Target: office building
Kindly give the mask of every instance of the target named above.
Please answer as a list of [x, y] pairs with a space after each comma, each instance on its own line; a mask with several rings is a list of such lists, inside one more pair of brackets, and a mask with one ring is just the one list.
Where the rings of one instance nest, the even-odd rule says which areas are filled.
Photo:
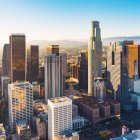
[[73, 80], [77, 81], [78, 84], [79, 71], [79, 67], [80, 68], [79, 64], [75, 63], [77, 64], [73, 64], [72, 67], [72, 76]]
[[102, 45], [100, 31], [99, 22], [97, 21], [92, 21], [91, 24], [91, 33], [89, 42], [88, 51], [88, 95], [91, 96], [93, 95], [94, 76], [95, 78], [98, 77], [102, 77]]
[[59, 56], [59, 45], [48, 45], [47, 50], [47, 55], [52, 54], [57, 54], [55, 55]]
[[64, 80], [63, 75], [64, 77], [63, 72], [63, 66], [62, 57], [61, 56], [57, 56], [54, 54], [50, 55], [49, 55], [45, 57], [45, 99], [47, 102], [47, 99], [52, 98], [59, 97], [63, 95], [63, 88], [64, 84], [63, 82]]
[[97, 77], [99, 78], [94, 78], [94, 96], [99, 102], [103, 102], [106, 94], [106, 90], [103, 78]]
[[116, 42], [112, 44], [111, 43], [107, 52], [107, 86], [108, 92], [111, 92], [112, 98], [116, 100], [120, 100], [121, 96], [121, 84], [122, 80], [121, 82], [122, 66], [122, 47], [124, 46], [118, 46], [115, 44], [119, 44]]
[[18, 120], [16, 123], [16, 133], [18, 137], [18, 140], [30, 140], [31, 138], [31, 130], [29, 125], [28, 125], [26, 120]]
[[23, 120], [23, 119], [27, 121], [28, 124], [30, 124], [32, 123], [33, 111], [33, 106], [32, 108], [33, 100], [33, 86], [28, 82], [21, 82], [17, 83], [13, 83], [8, 85], [8, 101], [9, 115], [8, 113], [9, 117], [9, 125], [13, 133], [15, 131], [16, 127], [16, 122], [19, 120]]
[[62, 56], [63, 64], [63, 70], [65, 77], [67, 73], [67, 52], [60, 52], [59, 55]]
[[25, 64], [26, 64], [25, 60], [26, 52], [25, 44], [26, 46], [25, 39], [25, 35], [23, 34], [12, 34], [10, 37], [10, 76], [11, 82], [20, 81], [25, 81], [26, 79]]
[[5, 76], [2, 76], [1, 78], [1, 82], [2, 94], [3, 99], [4, 97], [5, 102], [8, 102], [8, 84], [10, 84], [10, 78]]
[[32, 45], [28, 47], [27, 52], [27, 78], [26, 78], [29, 82], [33, 83], [31, 82], [38, 81], [39, 77], [39, 46], [37, 45]]
[[48, 132], [48, 116], [46, 112], [41, 112], [36, 118], [35, 120], [36, 124], [36, 128], [37, 136], [41, 139], [47, 139], [48, 135], [47, 130]]
[[6, 134], [3, 124], [0, 124], [0, 140], [6, 140]]
[[48, 139], [50, 140], [54, 140], [57, 136], [61, 135], [65, 135], [71, 133], [72, 133], [72, 100], [64, 96], [63, 97], [53, 98], [48, 100]]
[[[139, 50], [138, 52], [139, 45], [135, 45], [133, 41], [123, 41], [122, 59], [122, 78], [121, 76], [122, 82], [122, 87], [121, 102], [124, 109], [127, 109], [128, 104], [130, 107], [130, 103], [131, 95], [130, 97], [131, 85], [130, 87], [132, 79], [138, 78], [139, 77], [138, 74], [137, 69], [138, 71], [138, 62], [139, 64], [138, 56], [139, 56], [138, 54]], [[137, 74], [137, 78], [136, 76]]]
[[88, 89], [88, 50], [86, 49], [81, 51], [81, 56], [80, 65], [78, 78], [79, 80], [79, 89], [82, 89], [87, 91]]
[[9, 44], [4, 44], [3, 50], [2, 61], [2, 75], [5, 76], [10, 76], [9, 72], [11, 71], [9, 71], [10, 65], [10, 61], [9, 48]]

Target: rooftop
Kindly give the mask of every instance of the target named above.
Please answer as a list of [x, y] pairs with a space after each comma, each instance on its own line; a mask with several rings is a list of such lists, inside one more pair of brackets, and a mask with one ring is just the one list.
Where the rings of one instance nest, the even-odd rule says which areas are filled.
[[71, 99], [65, 96], [61, 97], [53, 98], [49, 99], [53, 104], [62, 102], [71, 101]]

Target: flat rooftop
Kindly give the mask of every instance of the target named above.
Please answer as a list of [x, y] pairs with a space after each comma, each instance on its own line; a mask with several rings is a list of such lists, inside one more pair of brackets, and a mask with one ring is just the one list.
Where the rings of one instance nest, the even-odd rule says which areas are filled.
[[62, 102], [71, 101], [71, 99], [65, 96], [61, 97], [53, 98], [49, 99], [53, 104]]

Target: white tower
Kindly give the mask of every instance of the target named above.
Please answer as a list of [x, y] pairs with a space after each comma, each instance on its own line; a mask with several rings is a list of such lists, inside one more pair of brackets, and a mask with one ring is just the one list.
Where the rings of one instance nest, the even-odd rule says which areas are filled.
[[48, 139], [51, 140], [55, 140], [55, 136], [56, 137], [60, 135], [64, 135], [68, 134], [72, 132], [72, 100], [64, 96], [62, 97], [55, 98], [49, 99], [48, 100]]
[[102, 77], [102, 44], [101, 40], [100, 31], [99, 22], [97, 21], [92, 21], [91, 24], [91, 33], [90, 40], [88, 46], [88, 95], [91, 96], [93, 95], [93, 89], [94, 81], [94, 77]]

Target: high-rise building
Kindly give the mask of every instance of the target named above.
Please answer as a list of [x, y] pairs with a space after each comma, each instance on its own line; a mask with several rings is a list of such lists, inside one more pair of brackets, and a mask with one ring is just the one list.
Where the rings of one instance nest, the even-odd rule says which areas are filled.
[[28, 82], [20, 82], [18, 83], [13, 83], [8, 85], [8, 97], [9, 119], [9, 125], [12, 131], [14, 132], [16, 127], [16, 122], [19, 120], [26, 120], [28, 124], [30, 124], [32, 123], [33, 113], [33, 106], [32, 108], [33, 100], [33, 86]]
[[59, 45], [49, 45], [47, 48], [47, 55], [52, 54], [56, 54], [58, 57], [59, 53]]
[[37, 45], [32, 45], [28, 47], [27, 52], [27, 78], [25, 78], [31, 82], [38, 81], [39, 75], [39, 46]]
[[122, 47], [124, 46], [121, 46], [116, 42], [112, 44], [110, 44], [107, 54], [107, 85], [108, 93], [110, 90], [111, 94], [116, 101], [116, 99], [120, 100], [121, 92], [121, 81], [122, 65]]
[[26, 46], [25, 41], [25, 35], [23, 34], [12, 34], [10, 37], [10, 76], [11, 82], [20, 81], [25, 81], [26, 77], [25, 68], [25, 59], [26, 53], [25, 44]]
[[88, 50], [86, 49], [84, 50], [82, 50], [81, 53], [81, 57], [80, 64], [79, 73], [78, 78], [79, 76], [78, 80], [79, 78], [79, 89], [87, 90], [88, 88]]
[[65, 52], [60, 52], [59, 55], [62, 56], [63, 64], [63, 70], [65, 76], [67, 73], [67, 53]]
[[3, 99], [4, 97], [5, 102], [8, 102], [8, 84], [10, 84], [10, 78], [5, 76], [2, 76], [1, 78], [1, 82], [2, 94]]
[[55, 54], [51, 54], [53, 55], [49, 55], [45, 57], [45, 99], [47, 102], [47, 99], [52, 98], [59, 97], [63, 95], [63, 87], [64, 83], [63, 82], [64, 80], [63, 75], [64, 77], [63, 71], [63, 67], [62, 56], [58, 56]]
[[10, 65], [9, 58], [10, 60], [9, 53], [9, 44], [5, 44], [3, 48], [3, 52], [2, 61], [2, 75], [5, 76], [9, 76], [10, 74], [9, 75], [10, 70], [9, 72]]
[[[139, 64], [138, 55], [139, 50], [138, 52], [139, 45], [135, 45], [133, 41], [123, 41], [122, 59], [122, 73], [121, 77], [122, 81], [122, 87], [121, 102], [123, 106], [128, 105], [130, 105], [130, 93], [129, 93], [131, 89], [130, 82], [131, 84], [131, 80], [135, 77], [134, 76], [138, 75], [138, 71], [137, 73], [136, 75], [135, 72], [135, 67], [138, 70], [138, 62]], [[137, 65], [136, 66], [136, 67], [133, 66]]]
[[91, 33], [88, 49], [88, 95], [91, 96], [93, 95], [94, 76], [95, 78], [98, 77], [102, 77], [102, 45], [100, 31], [99, 22], [97, 21], [92, 21], [91, 24]]
[[64, 96], [64, 97], [53, 98], [48, 100], [48, 139], [51, 140], [55, 140], [55, 136], [56, 137], [60, 135], [64, 135], [68, 134], [72, 132], [72, 100]]

